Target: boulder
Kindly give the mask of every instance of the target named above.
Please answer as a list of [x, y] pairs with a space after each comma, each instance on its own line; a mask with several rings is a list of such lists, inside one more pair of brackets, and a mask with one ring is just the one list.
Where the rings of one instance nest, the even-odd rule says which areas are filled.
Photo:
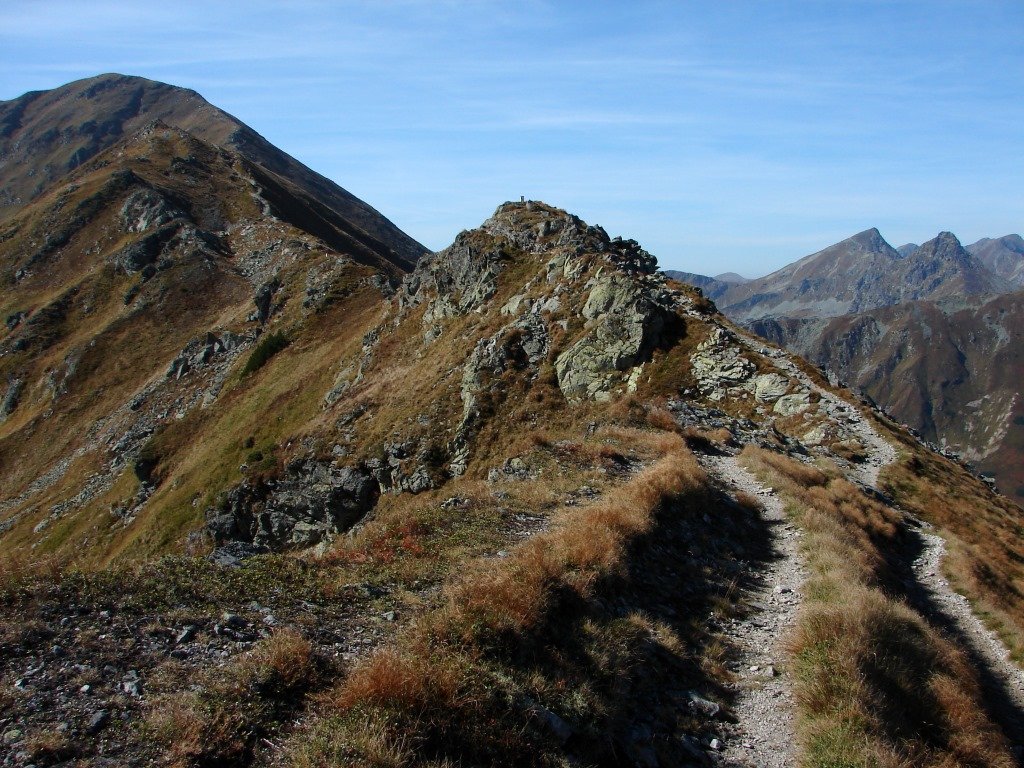
[[756, 400], [760, 402], [774, 402], [786, 394], [790, 384], [789, 378], [776, 373], [769, 373], [754, 377], [752, 381], [752, 390]]
[[803, 392], [784, 396], [779, 398], [776, 402], [773, 411], [777, 414], [786, 417], [798, 414], [807, 410], [810, 406], [810, 400], [809, 393]]

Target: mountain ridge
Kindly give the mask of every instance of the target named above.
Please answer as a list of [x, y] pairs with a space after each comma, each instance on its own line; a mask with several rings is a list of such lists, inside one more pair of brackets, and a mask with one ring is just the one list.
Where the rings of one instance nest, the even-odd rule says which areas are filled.
[[680, 768], [738, 763], [1013, 768], [1024, 709], [1010, 652], [1024, 659], [1022, 512], [957, 461], [930, 450], [868, 401], [829, 381], [818, 368], [737, 326], [697, 289], [666, 277], [642, 245], [541, 201], [509, 202], [414, 265], [309, 189], [237, 150], [160, 121], [150, 121], [82, 161], [0, 224], [0, 479], [0, 760], [6, 763], [265, 767], [510, 765]]
[[0, 156], [6, 160], [0, 168], [0, 219], [10, 217], [70, 171], [115, 142], [158, 120], [191, 133], [199, 138], [236, 151], [283, 178], [391, 248], [407, 267], [412, 265], [427, 250], [384, 218], [381, 214], [328, 179], [316, 173], [272, 145], [241, 121], [210, 104], [194, 91], [133, 76], [107, 74], [70, 83], [52, 90], [31, 92], [13, 100], [0, 102]]
[[876, 228], [871, 228], [785, 266], [763, 277], [738, 283], [728, 283], [712, 278], [679, 273], [707, 289], [708, 295], [731, 317], [742, 322], [771, 317], [833, 317], [920, 299], [936, 300], [956, 308], [971, 300], [965, 297], [998, 295], [1014, 289], [1010, 281], [995, 274], [963, 247], [952, 233], [946, 232], [903, 255], [887, 243]]

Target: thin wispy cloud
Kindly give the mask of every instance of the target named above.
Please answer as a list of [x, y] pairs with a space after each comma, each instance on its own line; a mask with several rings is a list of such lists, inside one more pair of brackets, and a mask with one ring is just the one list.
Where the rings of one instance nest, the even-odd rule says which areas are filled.
[[923, 240], [949, 228], [966, 240], [1024, 230], [1022, 123], [1024, 119], [1024, 7], [1017, 0], [876, 2], [872, 0], [700, 3], [596, 1], [592, 3], [406, 0], [383, 3], [369, 0], [226, 3], [181, 0], [171, 13], [156, 13], [148, 3], [9, 0], [0, 10], [0, 99], [107, 71], [137, 74], [196, 89], [289, 152], [365, 199], [430, 247], [443, 247], [461, 229], [475, 225], [500, 202], [526, 194], [568, 208], [614, 232], [637, 238], [670, 267], [763, 272], [873, 225], [895, 240]]

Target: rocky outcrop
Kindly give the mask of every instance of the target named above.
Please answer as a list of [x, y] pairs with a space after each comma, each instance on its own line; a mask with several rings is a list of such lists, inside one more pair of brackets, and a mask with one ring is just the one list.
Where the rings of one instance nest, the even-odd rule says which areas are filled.
[[168, 223], [175, 219], [185, 218], [184, 213], [153, 188], [145, 187], [135, 191], [127, 197], [120, 210], [121, 223], [125, 232], [140, 233]]
[[441, 464], [443, 460], [441, 453], [429, 445], [422, 445], [413, 439], [385, 444], [382, 457], [366, 460], [365, 465], [378, 485], [381, 492], [407, 492], [415, 494], [437, 487], [442, 481]]
[[129, 275], [139, 273], [145, 281], [150, 279], [159, 271], [169, 268], [179, 259], [212, 258], [223, 251], [223, 246], [218, 238], [212, 234], [196, 227], [188, 221], [176, 219], [157, 227], [154, 231], [127, 245], [111, 256], [111, 260], [119, 271]]
[[556, 359], [555, 368], [561, 390], [570, 402], [579, 402], [586, 399], [607, 400], [615, 387], [623, 383], [623, 374], [631, 374], [647, 360], [654, 349], [671, 338], [679, 338], [686, 328], [677, 313], [678, 297], [657, 281], [612, 272], [596, 279], [582, 310], [588, 329], [585, 335]]
[[720, 326], [715, 326], [707, 338], [699, 344], [690, 359], [700, 392], [715, 402], [725, 397], [729, 388], [748, 382], [756, 371], [756, 366], [742, 353], [733, 333]]
[[413, 273], [404, 278], [399, 298], [399, 308], [415, 306], [425, 301], [429, 302], [423, 319], [424, 327], [429, 329], [445, 318], [460, 315], [483, 306], [497, 291], [497, 279], [507, 260], [507, 255], [501, 247], [492, 241], [482, 241], [466, 231], [456, 237], [453, 244], [442, 251], [424, 256]]
[[251, 340], [248, 336], [225, 332], [218, 333], [208, 332], [204, 338], [191, 340], [171, 363], [166, 373], [166, 378], [176, 380], [180, 379], [191, 371], [205, 367], [217, 357], [236, 350]]
[[14, 411], [19, 403], [24, 386], [24, 380], [21, 378], [13, 378], [9, 382], [3, 398], [0, 402], [0, 423], [6, 420]]
[[464, 472], [468, 462], [472, 440], [480, 423], [492, 408], [493, 398], [502, 394], [495, 386], [496, 382], [506, 371], [530, 368], [534, 376], [541, 362], [547, 357], [550, 342], [547, 326], [535, 311], [503, 327], [495, 336], [478, 341], [463, 369], [461, 396], [463, 404], [463, 417], [449, 446], [450, 457], [449, 470], [454, 476]]
[[207, 528], [218, 544], [236, 541], [250, 543], [261, 549], [272, 550], [311, 546], [354, 525], [374, 506], [378, 495], [377, 484], [368, 471], [350, 467], [339, 467], [305, 458], [290, 465], [282, 479], [274, 480], [244, 481], [229, 492], [220, 505], [207, 511]]

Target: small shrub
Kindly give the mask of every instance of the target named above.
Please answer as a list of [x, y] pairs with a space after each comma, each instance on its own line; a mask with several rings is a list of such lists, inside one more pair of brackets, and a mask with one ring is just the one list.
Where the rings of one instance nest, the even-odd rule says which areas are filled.
[[258, 370], [264, 365], [275, 355], [287, 347], [290, 343], [288, 336], [283, 331], [274, 331], [264, 336], [259, 342], [247, 360], [241, 372], [242, 377], [248, 376]]

